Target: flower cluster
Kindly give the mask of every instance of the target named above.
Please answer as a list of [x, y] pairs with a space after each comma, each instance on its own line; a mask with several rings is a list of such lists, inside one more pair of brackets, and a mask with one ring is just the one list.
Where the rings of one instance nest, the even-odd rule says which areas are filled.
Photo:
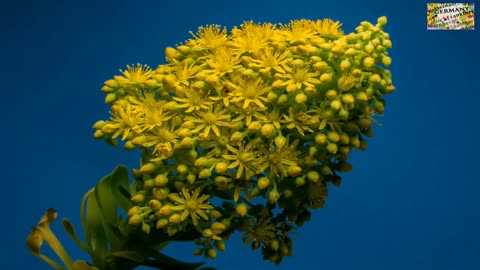
[[136, 205], [128, 211], [129, 224], [151, 234], [153, 230], [173, 238], [189, 233], [199, 246], [194, 254], [215, 258], [217, 250], [224, 251], [224, 241], [235, 231], [245, 231], [242, 239], [254, 249], [261, 247], [264, 258], [278, 263], [292, 252], [292, 230], [310, 219], [310, 210], [323, 207], [331, 184], [338, 186], [340, 182], [339, 172], [348, 172], [353, 168], [347, 161], [350, 152], [354, 149], [366, 150], [366, 137], [372, 137], [373, 116], [384, 112], [385, 101], [383, 96], [394, 91], [390, 72], [387, 68], [392, 62], [386, 51], [392, 46], [389, 35], [382, 30], [387, 21], [386, 17], [380, 17], [375, 25], [363, 21], [353, 33], [345, 34], [340, 28], [341, 24], [328, 19], [313, 21], [301, 19], [278, 25], [247, 22], [229, 32], [217, 25], [202, 26], [185, 44], [165, 49], [167, 64], [159, 65], [155, 70], [141, 65], [127, 66], [127, 70], [107, 81], [102, 89], [106, 94], [106, 103], [111, 104], [111, 119], [94, 123], [94, 137], [117, 145], [120, 138], [126, 149], [142, 149], [141, 167], [135, 171], [134, 194], [131, 199]]

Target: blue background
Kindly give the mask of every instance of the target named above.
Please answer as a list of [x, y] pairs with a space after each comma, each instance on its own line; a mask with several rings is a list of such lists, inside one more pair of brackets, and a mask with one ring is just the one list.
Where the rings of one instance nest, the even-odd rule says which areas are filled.
[[[228, 242], [227, 251], [208, 264], [223, 269], [429, 269], [480, 269], [480, 178], [477, 174], [479, 165], [479, 102], [478, 69], [480, 41], [478, 31], [426, 31], [426, 2], [420, 1], [254, 1], [250, 0], [234, 1], [11, 1], [1, 4], [0, 15], [1, 137], [2, 160], [1, 166], [3, 186], [1, 228], [3, 247], [1, 260], [3, 269], [49, 269], [46, 264], [28, 253], [24, 242], [29, 232], [47, 208], [56, 207], [60, 216], [71, 218], [80, 232], [79, 205], [82, 194], [119, 163], [127, 164], [130, 168], [138, 165], [139, 153], [116, 149], [93, 139], [91, 126], [96, 120], [108, 118], [108, 108], [104, 103], [104, 95], [100, 90], [104, 81], [115, 75], [128, 64], [143, 63], [154, 67], [164, 63], [164, 48], [190, 39], [189, 31], [206, 24], [220, 24], [229, 28], [251, 19], [260, 22], [283, 22], [303, 18], [311, 19], [328, 18], [342, 21], [344, 32], [351, 32], [363, 20], [375, 23], [378, 16], [387, 15], [389, 20], [386, 31], [390, 33], [393, 44], [391, 52], [393, 81], [398, 90], [387, 97], [385, 116], [377, 118], [384, 126], [377, 127], [366, 152], [354, 151], [351, 160], [355, 169], [345, 176], [341, 187], [332, 189], [325, 208], [314, 212], [312, 220], [301, 229], [294, 244], [294, 256], [286, 259], [279, 267], [262, 261], [260, 253], [243, 247], [237, 235]], [[175, 257], [193, 261], [204, 260], [191, 256], [193, 246], [170, 246], [165, 252]], [[66, 237], [57, 221], [54, 228], [75, 259], [89, 259]]]

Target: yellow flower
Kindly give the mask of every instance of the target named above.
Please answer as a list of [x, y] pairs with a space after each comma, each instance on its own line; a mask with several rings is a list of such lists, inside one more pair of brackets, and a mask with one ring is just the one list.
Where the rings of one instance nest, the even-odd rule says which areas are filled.
[[[121, 139], [125, 140], [128, 138], [132, 131], [139, 131], [140, 127], [139, 126], [142, 122], [142, 116], [143, 112], [138, 110], [138, 108], [134, 106], [128, 103], [124, 106], [116, 105], [112, 106], [112, 112], [111, 123], [106, 124], [102, 132], [106, 129], [111, 129], [116, 131], [111, 137], [113, 139], [117, 138], [118, 136], [122, 135]], [[103, 132], [106, 133], [111, 133], [109, 132]]]
[[204, 210], [213, 209], [213, 206], [208, 203], [209, 195], [203, 195], [199, 197], [201, 189], [197, 188], [191, 195], [188, 190], [189, 189], [183, 188], [181, 194], [175, 193], [171, 193], [167, 196], [170, 200], [176, 203], [176, 205], [170, 207], [171, 210], [176, 211], [183, 211], [181, 215], [181, 219], [184, 220], [189, 216], [190, 216], [194, 225], [197, 226], [198, 224], [198, 215], [205, 220], [209, 220], [208, 216]]
[[315, 35], [315, 30], [312, 24], [312, 21], [304, 19], [299, 20], [295, 20], [286, 25], [281, 25], [282, 33], [290, 43], [306, 43], [308, 39]]
[[206, 62], [210, 68], [209, 67], [208, 73], [211, 75], [222, 76], [235, 70], [241, 67], [239, 64], [240, 62], [240, 58], [238, 54], [237, 54], [225, 45], [225, 46], [217, 48], [206, 60]]
[[229, 94], [233, 97], [231, 100], [233, 102], [239, 102], [243, 101], [243, 105], [242, 108], [245, 109], [252, 103], [256, 104], [260, 108], [265, 108], [264, 103], [269, 101], [265, 95], [271, 88], [268, 84], [264, 83], [262, 79], [259, 77], [246, 78], [242, 76], [235, 76], [230, 84], [234, 91]]
[[258, 55], [259, 51], [268, 46], [268, 40], [272, 34], [275, 30], [275, 26], [271, 24], [257, 24], [252, 21], [249, 21], [242, 24], [240, 29], [236, 28], [232, 29], [232, 46], [241, 54], [245, 52], [250, 53], [254, 55]]
[[136, 64], [138, 65], [134, 66], [127, 65], [127, 70], [125, 71], [120, 70], [120, 72], [124, 75], [122, 76], [115, 76], [114, 79], [121, 84], [125, 86], [136, 85], [141, 85], [151, 78], [152, 74], [153, 76], [153, 71], [146, 65]]
[[191, 121], [197, 125], [192, 131], [192, 133], [196, 133], [203, 130], [203, 137], [208, 137], [210, 130], [214, 130], [213, 131], [218, 138], [220, 134], [219, 126], [228, 126], [231, 124], [227, 121], [230, 119], [230, 114], [219, 106], [214, 107], [216, 108], [211, 107], [207, 110], [200, 111], [195, 113], [196, 118], [191, 116], [185, 118], [186, 121]]
[[287, 86], [292, 84], [296, 86], [296, 89], [301, 89], [302, 85], [306, 87], [314, 87], [320, 83], [320, 79], [316, 79], [321, 75], [317, 72], [311, 70], [310, 66], [285, 66], [286, 74], [279, 74], [275, 77], [285, 80], [282, 84]]
[[298, 156], [299, 153], [296, 149], [299, 141], [298, 140], [289, 145], [288, 144], [288, 140], [285, 145], [281, 147], [275, 147], [272, 142], [268, 148], [264, 147], [262, 150], [266, 159], [266, 164], [268, 165], [269, 175], [273, 180], [278, 176], [288, 177], [287, 168], [291, 166], [297, 166], [301, 160]]
[[189, 32], [195, 39], [187, 41], [187, 45], [192, 47], [193, 50], [200, 51], [205, 50], [214, 51], [218, 48], [223, 46], [228, 43], [227, 32], [225, 28], [222, 29], [220, 25], [210, 25], [203, 27], [199, 27], [197, 33]]
[[272, 68], [276, 72], [282, 73], [286, 73], [285, 72], [284, 68], [290, 60], [291, 54], [290, 50], [281, 51], [280, 49], [270, 48], [265, 48], [259, 52], [258, 59], [252, 59], [252, 63], [248, 67], [262, 69], [263, 72], [270, 72]]
[[314, 25], [315, 30], [323, 37], [329, 39], [336, 39], [342, 36], [343, 32], [340, 28], [342, 24], [339, 22], [333, 22], [332, 20], [328, 19], [324, 19], [322, 20], [317, 20]]
[[202, 109], [208, 109], [214, 103], [208, 100], [208, 93], [199, 90], [188, 88], [178, 92], [179, 97], [172, 97], [176, 101], [180, 103], [175, 107], [180, 108], [188, 108], [184, 111], [188, 113]]
[[[158, 159], [162, 159], [170, 157], [173, 151], [173, 147], [177, 142], [177, 137], [174, 133], [172, 128], [162, 127], [158, 127], [152, 130], [151, 130], [149, 134], [145, 136], [147, 140], [143, 145], [145, 147], [153, 147], [154, 149], [153, 153], [157, 154]], [[153, 161], [156, 159], [152, 160]]]
[[244, 147], [243, 143], [238, 145], [238, 148], [227, 145], [228, 150], [233, 153], [229, 155], [223, 155], [222, 157], [227, 160], [234, 161], [227, 167], [230, 169], [237, 168], [236, 176], [237, 180], [241, 178], [245, 171], [245, 179], [249, 179], [258, 173], [264, 170], [265, 166], [261, 157], [261, 152], [257, 151], [257, 147], [256, 142], [252, 141], [245, 146]]

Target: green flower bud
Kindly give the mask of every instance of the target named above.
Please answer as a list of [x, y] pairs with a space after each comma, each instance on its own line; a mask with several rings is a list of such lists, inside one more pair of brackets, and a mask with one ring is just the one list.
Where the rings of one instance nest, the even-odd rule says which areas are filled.
[[143, 220], [142, 216], [138, 215], [139, 214], [135, 214], [131, 216], [128, 221], [129, 225], [133, 226], [134, 227], [138, 226], [142, 221]]
[[322, 145], [327, 143], [327, 137], [325, 134], [321, 133], [320, 133], [315, 136], [315, 141], [317, 144], [321, 144]]
[[205, 179], [209, 178], [212, 174], [212, 173], [211, 169], [202, 169], [204, 170], [200, 171], [199, 175], [199, 179]]
[[327, 137], [330, 142], [336, 143], [340, 140], [340, 136], [337, 132], [333, 131], [331, 131], [327, 133]]
[[213, 222], [210, 227], [212, 231], [216, 234], [220, 233], [226, 230], [226, 228], [225, 224], [224, 224], [220, 222]]
[[222, 215], [222, 213], [214, 209], [213, 209], [208, 212], [208, 213], [211, 218], [220, 218]]
[[268, 138], [269, 138], [273, 137], [275, 133], [275, 129], [274, 125], [270, 124], [266, 124], [262, 126], [260, 130], [262, 135]]
[[103, 139], [105, 134], [100, 130], [96, 130], [94, 133], [93, 137], [96, 139]]
[[336, 154], [338, 150], [338, 148], [337, 144], [333, 143], [329, 143], [327, 146], [327, 151], [332, 154]]
[[159, 219], [156, 223], [156, 228], [159, 229], [164, 228], [167, 224], [168, 226], [168, 220], [163, 218], [161, 219]]
[[298, 176], [302, 171], [302, 168], [301, 167], [296, 165], [292, 165], [287, 168], [287, 174], [292, 177]]
[[135, 203], [141, 203], [145, 200], [145, 196], [142, 194], [137, 194], [131, 197], [131, 201]]
[[163, 186], [167, 184], [168, 183], [168, 179], [167, 174], [160, 174], [156, 176], [154, 181], [154, 185], [159, 186]]
[[339, 163], [338, 170], [340, 172], [350, 172], [352, 169], [353, 168], [351, 164], [345, 161], [341, 161], [343, 162]]
[[169, 220], [168, 218], [169, 223], [174, 224], [179, 224], [182, 220], [180, 215], [178, 214], [172, 214], [169, 218]]
[[258, 187], [262, 190], [267, 188], [270, 184], [270, 182], [269, 178], [265, 177], [260, 177], [257, 182]]
[[169, 193], [169, 189], [167, 188], [155, 187], [154, 189], [153, 187], [152, 193], [153, 197], [158, 200], [161, 201], [167, 198]]
[[206, 253], [205, 256], [208, 258], [215, 259], [217, 256], [216, 250], [212, 248], [209, 248]]
[[321, 174], [324, 175], [328, 175], [332, 174], [332, 171], [329, 166], [325, 165], [323, 165], [320, 170]]
[[190, 173], [190, 174], [187, 175], [187, 181], [189, 184], [193, 184], [196, 180], [196, 176], [195, 175]]
[[243, 204], [244, 203], [240, 203], [236, 206], [235, 211], [239, 216], [243, 217], [247, 215], [248, 211], [248, 209], [247, 205]]
[[375, 64], [375, 60], [371, 57], [366, 57], [363, 62], [363, 64], [366, 68], [370, 68], [374, 66]]
[[194, 256], [198, 256], [202, 255], [203, 252], [202, 249], [198, 248], [196, 249], [195, 249], [193, 254]]
[[295, 183], [296, 187], [299, 187], [304, 185], [305, 183], [305, 178], [303, 177], [298, 177], [295, 179]]
[[279, 148], [280, 149], [282, 149], [287, 143], [287, 141], [285, 137], [281, 136], [277, 136], [276, 138], [275, 136], [274, 142], [275, 146]]
[[258, 121], [255, 121], [251, 122], [248, 126], [248, 130], [251, 132], [255, 132], [259, 131], [262, 127], [262, 124]]
[[367, 148], [367, 141], [365, 140], [360, 140], [360, 142], [359, 149], [363, 151], [365, 151]]
[[338, 111], [341, 107], [342, 104], [341, 103], [339, 100], [334, 100], [330, 103], [330, 107], [335, 110]]
[[307, 97], [304, 93], [300, 93], [296, 95], [295, 98], [295, 102], [298, 104], [303, 104], [307, 101]]
[[148, 190], [152, 189], [155, 185], [155, 181], [152, 179], [146, 179], [148, 180], [144, 180], [144, 182], [143, 186], [144, 190]]
[[223, 240], [215, 240], [214, 242], [214, 246], [219, 250], [222, 252], [224, 252], [226, 249], [225, 244]]
[[151, 227], [149, 227], [151, 226], [145, 223], [142, 223], [141, 229], [144, 233], [148, 235], [149, 234], [150, 234]]
[[354, 96], [350, 94], [346, 94], [342, 96], [342, 101], [346, 104], [353, 104], [355, 101], [354, 97], [352, 97]]
[[188, 167], [184, 164], [179, 164], [177, 167], [177, 172], [182, 175], [182, 174], [186, 174], [188, 171]]
[[319, 181], [320, 180], [320, 176], [318, 172], [314, 171], [309, 171], [307, 174], [307, 179], [310, 180], [310, 181], [315, 183]]
[[282, 105], [288, 102], [288, 95], [284, 94], [283, 94], [281, 95], [280, 95], [277, 102], [278, 102], [278, 104]]
[[148, 163], [144, 164], [140, 169], [140, 172], [144, 174], [148, 174], [152, 173], [156, 169], [156, 165], [152, 163]]
[[279, 192], [275, 189], [269, 192], [268, 197], [269, 203], [270, 203], [274, 204], [273, 203], [277, 202], [280, 196]]
[[128, 210], [127, 215], [130, 217], [136, 214], [139, 214], [141, 210], [141, 207], [137, 206], [134, 206]]
[[148, 204], [151, 210], [156, 211], [160, 210], [161, 206], [162, 206], [161, 202], [155, 199], [153, 199], [149, 201]]

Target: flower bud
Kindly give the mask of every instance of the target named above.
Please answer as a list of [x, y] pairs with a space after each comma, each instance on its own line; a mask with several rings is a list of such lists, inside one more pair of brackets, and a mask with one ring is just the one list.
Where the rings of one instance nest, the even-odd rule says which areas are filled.
[[296, 95], [295, 98], [295, 102], [298, 104], [303, 104], [307, 101], [307, 97], [304, 93], [300, 93]]
[[267, 188], [270, 184], [270, 181], [268, 177], [260, 177], [257, 182], [258, 187], [262, 190]]
[[295, 179], [295, 183], [296, 187], [299, 187], [304, 185], [305, 183], [305, 178], [303, 177], [298, 177]]
[[292, 177], [298, 176], [302, 171], [302, 168], [296, 165], [292, 165], [287, 168], [287, 174]]
[[327, 136], [325, 134], [321, 133], [320, 133], [315, 136], [315, 142], [318, 144], [323, 144], [327, 143]]
[[262, 135], [268, 138], [270, 138], [274, 136], [275, 134], [275, 128], [273, 124], [266, 124], [262, 126], [260, 130]]
[[307, 174], [307, 179], [312, 182], [315, 183], [319, 181], [320, 177], [319, 173], [315, 171], [309, 171]]
[[243, 217], [247, 215], [248, 211], [248, 209], [247, 205], [243, 204], [244, 203], [240, 203], [236, 206], [235, 211], [239, 216]]
[[268, 197], [269, 202], [273, 204], [273, 203], [277, 202], [280, 196], [279, 192], [275, 189], [274, 189], [269, 192]]
[[277, 136], [276, 138], [275, 136], [274, 142], [276, 147], [280, 149], [282, 149], [287, 143], [287, 141], [285, 137], [281, 136]]
[[213, 232], [217, 234], [222, 232], [226, 230], [226, 228], [225, 224], [224, 224], [220, 222], [213, 222], [210, 227]]
[[334, 100], [330, 103], [330, 107], [333, 109], [338, 111], [341, 107], [341, 102], [338, 100]]
[[153, 189], [152, 193], [154, 198], [160, 201], [161, 201], [167, 198], [169, 193], [169, 192], [168, 188], [163, 188], [157, 187]]
[[131, 201], [135, 203], [140, 203], [144, 201], [145, 200], [145, 196], [142, 194], [137, 194], [133, 196], [132, 195]]
[[149, 174], [153, 172], [156, 168], [155, 164], [151, 163], [147, 163], [145, 164], [140, 168], [140, 172], [144, 174]]
[[163, 186], [167, 184], [168, 182], [168, 178], [166, 174], [160, 174], [155, 177], [154, 184], [157, 186]]
[[170, 216], [168, 220], [170, 222], [168, 223], [175, 224], [179, 224], [182, 220], [180, 215], [178, 214], [174, 214]]
[[149, 233], [150, 235], [151, 226], [146, 223], [142, 223], [141, 229], [144, 233], [148, 235]]
[[136, 214], [134, 214], [134, 215], [130, 217], [128, 221], [129, 225], [130, 225], [134, 227], [138, 226], [142, 221], [142, 217], [140, 215]]
[[199, 175], [199, 179], [205, 179], [209, 178], [212, 174], [212, 170], [207, 168], [208, 169], [202, 169], [204, 170], [200, 171]]
[[220, 211], [213, 209], [208, 212], [210, 213], [208, 213], [211, 218], [219, 218], [223, 215], [222, 214]]
[[167, 224], [168, 226], [168, 220], [163, 218], [161, 219], [159, 219], [156, 223], [156, 228], [159, 229], [164, 228]]
[[160, 210], [161, 206], [162, 206], [161, 202], [155, 199], [151, 199], [153, 200], [150, 200], [148, 204], [150, 208], [154, 211], [156, 211]]
[[255, 121], [251, 122], [248, 126], [248, 130], [252, 132], [256, 132], [260, 130], [262, 128], [262, 124], [258, 121]]
[[216, 250], [212, 248], [209, 248], [206, 253], [205, 256], [208, 258], [215, 259], [217, 256]]
[[371, 57], [366, 57], [363, 62], [363, 64], [366, 68], [370, 68], [374, 66], [375, 64], [375, 60]]
[[336, 154], [338, 150], [338, 148], [337, 144], [333, 143], [329, 143], [327, 146], [327, 151], [332, 154]]
[[225, 244], [223, 240], [215, 240], [214, 242], [214, 246], [219, 250], [222, 252], [224, 252], [226, 249]]

